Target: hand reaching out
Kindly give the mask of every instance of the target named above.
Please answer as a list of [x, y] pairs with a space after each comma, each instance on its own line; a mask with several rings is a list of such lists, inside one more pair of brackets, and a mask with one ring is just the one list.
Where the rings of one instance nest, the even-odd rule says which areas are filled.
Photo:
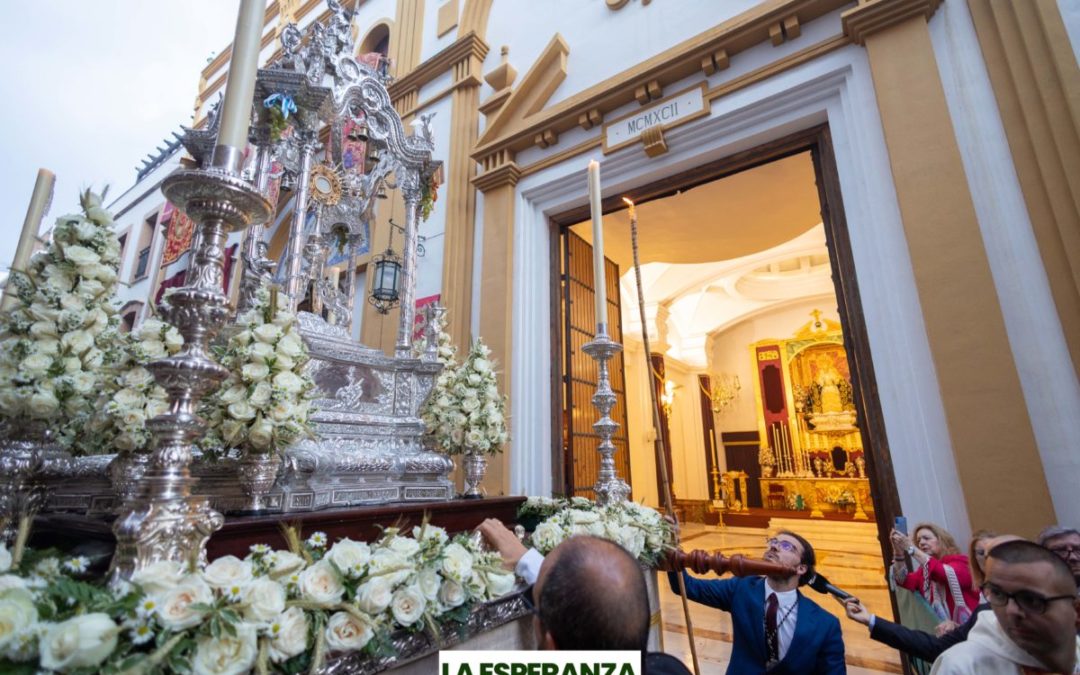
[[847, 616], [851, 619], [864, 625], [869, 625], [872, 614], [863, 606], [858, 598], [851, 598], [844, 600], [837, 598], [838, 602], [843, 605]]
[[497, 550], [502, 558], [504, 567], [511, 571], [515, 569], [518, 562], [527, 550], [515, 534], [503, 525], [501, 521], [489, 517], [481, 523], [477, 528], [491, 546]]

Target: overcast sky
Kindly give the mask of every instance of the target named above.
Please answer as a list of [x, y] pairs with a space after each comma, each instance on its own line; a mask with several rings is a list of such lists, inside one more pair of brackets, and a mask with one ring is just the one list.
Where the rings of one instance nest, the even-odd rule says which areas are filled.
[[4, 0], [3, 9], [5, 28], [0, 44], [0, 188], [0, 271], [9, 268], [39, 168], [47, 168], [57, 175], [54, 202], [44, 222], [77, 209], [79, 190], [110, 185], [110, 197], [118, 196], [135, 182], [135, 166], [183, 124], [190, 125], [200, 72], [210, 58], [232, 41], [239, 0]]

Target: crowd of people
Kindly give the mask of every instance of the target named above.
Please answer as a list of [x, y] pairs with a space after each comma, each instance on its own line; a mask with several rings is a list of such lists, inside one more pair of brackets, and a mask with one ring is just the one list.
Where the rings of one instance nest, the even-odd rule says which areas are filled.
[[[966, 556], [949, 533], [933, 523], [921, 523], [908, 534], [894, 529], [890, 536], [893, 554], [889, 575], [899, 591], [916, 594], [936, 623], [929, 632], [879, 618], [854, 596], [838, 597], [848, 618], [869, 628], [871, 638], [932, 665], [931, 675], [1080, 675], [1080, 530], [1059, 526], [1047, 527], [1035, 541], [983, 530], [974, 533]], [[488, 519], [478, 529], [501, 554], [505, 565], [530, 584], [524, 596], [532, 609], [538, 648], [568, 650], [595, 649], [641, 650], [645, 674], [690, 673], [683, 663], [671, 655], [646, 651], [651, 619], [646, 588], [638, 563], [618, 545], [592, 536], [571, 536], [546, 556], [526, 546], [498, 520]], [[843, 639], [839, 620], [798, 590], [815, 578], [816, 557], [812, 544], [795, 532], [781, 531], [769, 539], [762, 559], [782, 565], [792, 573], [761, 577], [703, 579], [681, 572], [687, 599], [731, 613], [733, 630], [728, 674], [846, 674]], [[667, 573], [673, 593], [680, 594], [678, 572]]]

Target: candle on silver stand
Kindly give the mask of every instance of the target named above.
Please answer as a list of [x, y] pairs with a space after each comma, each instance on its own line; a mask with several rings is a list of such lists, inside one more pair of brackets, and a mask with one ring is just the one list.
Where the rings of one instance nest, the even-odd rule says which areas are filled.
[[[169, 411], [146, 422], [157, 443], [137, 493], [122, 505], [113, 527], [117, 542], [109, 577], [114, 585], [155, 561], [175, 561], [190, 570], [205, 562], [205, 544], [210, 535], [222, 526], [224, 518], [210, 507], [208, 499], [191, 494], [196, 481], [188, 470], [195, 444], [204, 432], [204, 423], [195, 413], [201, 398], [219, 385], [229, 372], [211, 358], [209, 344], [227, 319], [229, 301], [223, 292], [223, 267], [227, 234], [267, 220], [270, 213], [270, 205], [256, 187], [240, 178], [240, 149], [220, 137], [208, 170], [180, 170], [167, 177], [161, 188], [167, 198], [196, 222], [198, 247], [193, 249], [186, 285], [169, 296], [162, 315], [185, 337], [180, 353], [149, 363], [148, 368], [169, 396]], [[242, 0], [230, 70], [229, 87], [245, 90], [233, 95], [241, 101], [224, 112], [242, 120], [222, 119], [222, 129], [242, 128], [233, 143], [246, 142], [264, 7], [262, 0]]]
[[600, 197], [599, 164], [591, 160], [588, 169], [589, 197], [592, 217], [595, 301], [597, 331], [594, 340], [584, 345], [583, 350], [598, 363], [598, 376], [597, 389], [591, 400], [602, 416], [592, 426], [600, 437], [599, 451], [601, 458], [597, 481], [594, 487], [597, 503], [605, 504], [627, 500], [631, 488], [617, 475], [614, 458], [615, 447], [611, 438], [620, 425], [609, 416], [616, 402], [616, 395], [611, 387], [608, 361], [622, 350], [622, 345], [611, 340], [607, 332], [606, 296], [605, 290], [606, 280], [603, 249], [602, 212]]

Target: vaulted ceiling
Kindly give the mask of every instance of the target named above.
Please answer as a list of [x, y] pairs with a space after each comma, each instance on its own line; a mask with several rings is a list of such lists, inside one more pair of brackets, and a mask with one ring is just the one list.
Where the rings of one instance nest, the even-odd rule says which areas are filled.
[[[705, 368], [707, 364], [706, 346], [709, 338], [752, 316], [807, 299], [834, 294], [811, 157], [804, 152], [638, 206], [638, 243], [649, 335], [666, 347], [666, 354], [692, 367]], [[641, 332], [628, 215], [626, 210], [604, 215], [604, 253], [620, 266], [624, 339], [640, 340]], [[575, 232], [591, 241], [590, 221], [572, 226]]]

